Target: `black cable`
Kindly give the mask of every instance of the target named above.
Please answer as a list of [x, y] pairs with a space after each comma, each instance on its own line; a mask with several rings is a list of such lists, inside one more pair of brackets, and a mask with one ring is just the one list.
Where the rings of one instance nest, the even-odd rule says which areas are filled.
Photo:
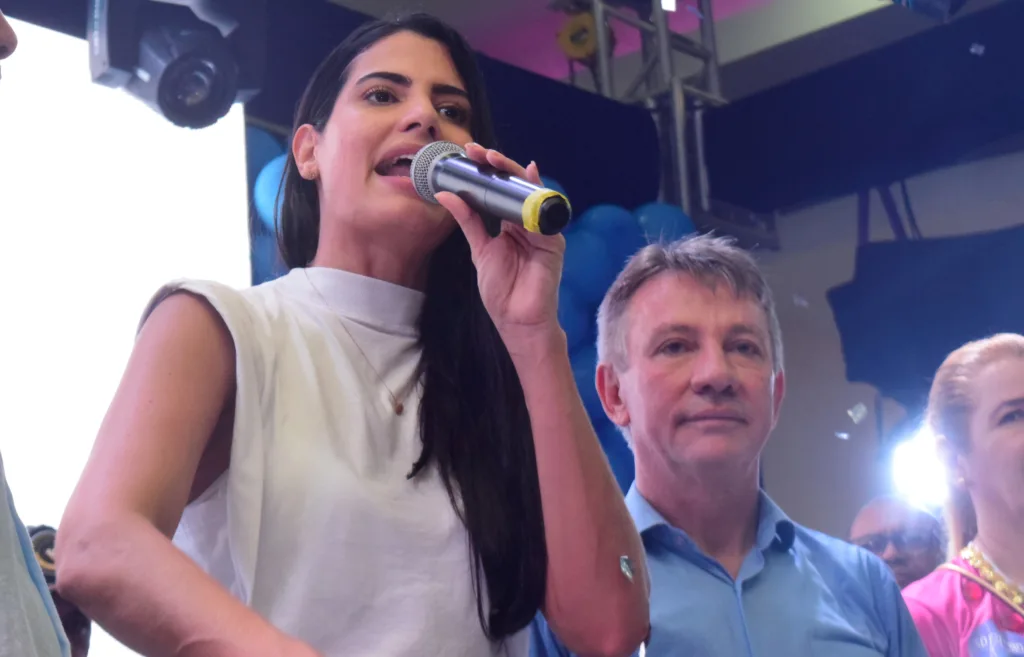
[[879, 193], [882, 204], [887, 216], [896, 241], [902, 241], [907, 239], [907, 233], [903, 224], [903, 220], [896, 206], [895, 201], [889, 185], [878, 188]]
[[900, 188], [908, 223], [912, 236], [916, 239], [924, 239], [920, 230], [912, 207], [906, 182], [905, 180], [900, 180]]

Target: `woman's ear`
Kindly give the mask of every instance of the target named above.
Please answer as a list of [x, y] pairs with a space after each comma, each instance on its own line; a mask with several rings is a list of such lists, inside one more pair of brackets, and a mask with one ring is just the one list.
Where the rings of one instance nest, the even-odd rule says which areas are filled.
[[318, 165], [316, 159], [316, 148], [319, 134], [311, 124], [304, 124], [297, 129], [292, 142], [292, 154], [295, 160], [297, 169], [301, 177], [307, 180], [316, 180], [319, 175]]

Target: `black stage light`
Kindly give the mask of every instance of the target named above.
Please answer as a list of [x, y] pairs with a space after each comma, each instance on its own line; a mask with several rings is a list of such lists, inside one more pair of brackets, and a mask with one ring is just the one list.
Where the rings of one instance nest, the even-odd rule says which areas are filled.
[[114, 88], [124, 88], [176, 125], [191, 128], [203, 128], [211, 125], [227, 114], [234, 102], [246, 102], [260, 90], [265, 66], [266, 20], [266, 0], [90, 0], [88, 35], [90, 47], [90, 65], [93, 81]]

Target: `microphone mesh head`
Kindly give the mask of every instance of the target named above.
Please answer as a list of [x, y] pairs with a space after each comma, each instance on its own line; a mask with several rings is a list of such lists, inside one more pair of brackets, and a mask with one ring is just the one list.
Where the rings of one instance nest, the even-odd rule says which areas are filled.
[[420, 149], [413, 159], [410, 168], [410, 175], [417, 193], [425, 200], [436, 203], [435, 192], [432, 188], [430, 177], [432, 166], [439, 158], [452, 154], [465, 155], [464, 149], [449, 141], [437, 141], [429, 144]]

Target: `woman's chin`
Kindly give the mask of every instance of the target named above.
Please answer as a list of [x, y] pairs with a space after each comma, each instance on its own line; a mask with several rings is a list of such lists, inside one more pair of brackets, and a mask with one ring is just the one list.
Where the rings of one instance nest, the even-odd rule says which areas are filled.
[[442, 231], [446, 236], [457, 224], [445, 208], [425, 201], [417, 196], [413, 197], [397, 194], [387, 194], [377, 197], [378, 201], [368, 208], [374, 224], [383, 225], [412, 234], [423, 236], [425, 232]]

